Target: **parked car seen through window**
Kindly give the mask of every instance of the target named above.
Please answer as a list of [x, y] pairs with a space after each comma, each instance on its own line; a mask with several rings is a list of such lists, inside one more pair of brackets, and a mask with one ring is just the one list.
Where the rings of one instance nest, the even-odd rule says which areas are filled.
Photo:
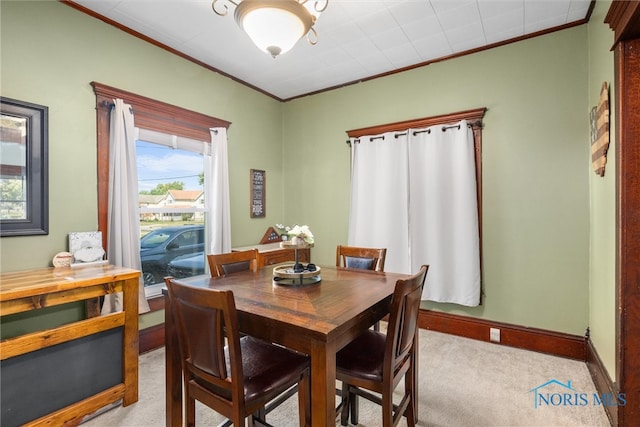
[[169, 263], [177, 257], [192, 256], [198, 253], [204, 254], [204, 225], [188, 225], [184, 226], [175, 226], [159, 228], [150, 232], [141, 238], [140, 243], [142, 269], [145, 287], [162, 282], [165, 276], [169, 275], [167, 267]]
[[175, 258], [168, 264], [167, 269], [169, 275], [175, 278], [184, 278], [205, 274], [205, 256], [204, 252], [193, 254], [185, 255]]

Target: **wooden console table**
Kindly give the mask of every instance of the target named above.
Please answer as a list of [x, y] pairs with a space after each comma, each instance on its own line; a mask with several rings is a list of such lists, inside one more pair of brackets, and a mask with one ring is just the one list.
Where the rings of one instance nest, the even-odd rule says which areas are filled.
[[[79, 301], [90, 301], [108, 294], [123, 292], [123, 311], [102, 316], [90, 317], [61, 326], [5, 339], [0, 342], [0, 360], [2, 372], [2, 424], [7, 426], [15, 424], [34, 425], [60, 425], [77, 420], [107, 405], [121, 400], [124, 407], [138, 401], [138, 291], [140, 271], [105, 264], [92, 266], [49, 268], [0, 274], [0, 316], [29, 312], [37, 317], [39, 309]], [[28, 375], [38, 375], [34, 380]]]

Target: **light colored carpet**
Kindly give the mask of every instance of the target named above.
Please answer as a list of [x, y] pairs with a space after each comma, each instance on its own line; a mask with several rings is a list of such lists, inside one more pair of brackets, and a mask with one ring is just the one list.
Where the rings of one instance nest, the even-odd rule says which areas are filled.
[[[596, 391], [585, 363], [429, 331], [421, 330], [420, 339], [419, 426], [601, 426], [610, 426], [603, 407], [593, 404], [593, 395]], [[165, 425], [164, 360], [164, 348], [140, 355], [140, 378], [139, 401], [127, 407], [118, 406], [84, 423], [82, 427], [111, 427], [115, 426], [134, 427], [156, 426]], [[266, 419], [274, 426], [297, 426], [297, 398], [293, 397], [271, 413]], [[534, 394], [531, 390], [552, 380], [564, 383], [571, 381], [568, 403], [579, 402], [579, 406], [557, 404], [567, 390], [556, 383], [539, 390], [556, 395], [556, 406], [544, 404], [534, 407]], [[360, 426], [380, 426], [380, 407], [360, 398]], [[198, 404], [196, 420], [198, 426], [215, 426], [223, 419], [207, 408]], [[576, 393], [585, 397], [586, 402], [575, 397]], [[406, 421], [402, 420], [399, 425], [406, 426]]]

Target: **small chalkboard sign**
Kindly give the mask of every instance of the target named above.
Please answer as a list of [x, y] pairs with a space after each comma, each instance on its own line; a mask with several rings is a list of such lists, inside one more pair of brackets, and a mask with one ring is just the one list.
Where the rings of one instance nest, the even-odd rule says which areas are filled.
[[266, 216], [266, 173], [264, 170], [250, 169], [250, 214], [251, 218], [262, 218]]

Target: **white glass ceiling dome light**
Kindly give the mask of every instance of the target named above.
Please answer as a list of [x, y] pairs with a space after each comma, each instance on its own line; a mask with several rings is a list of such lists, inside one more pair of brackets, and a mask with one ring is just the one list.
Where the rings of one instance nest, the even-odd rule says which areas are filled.
[[[315, 45], [317, 41], [317, 33], [313, 27], [318, 17], [327, 7], [328, 0], [321, 1], [295, 0], [243, 0], [237, 3], [231, 0], [227, 1], [236, 6], [234, 16], [237, 23], [249, 36], [256, 45], [263, 51], [270, 54], [274, 58], [290, 50], [297, 42], [301, 38], [306, 35], [310, 44]], [[212, 7], [215, 13], [221, 16], [227, 15], [228, 7], [224, 4], [224, 10], [219, 12], [216, 8], [217, 0], [213, 0]]]

